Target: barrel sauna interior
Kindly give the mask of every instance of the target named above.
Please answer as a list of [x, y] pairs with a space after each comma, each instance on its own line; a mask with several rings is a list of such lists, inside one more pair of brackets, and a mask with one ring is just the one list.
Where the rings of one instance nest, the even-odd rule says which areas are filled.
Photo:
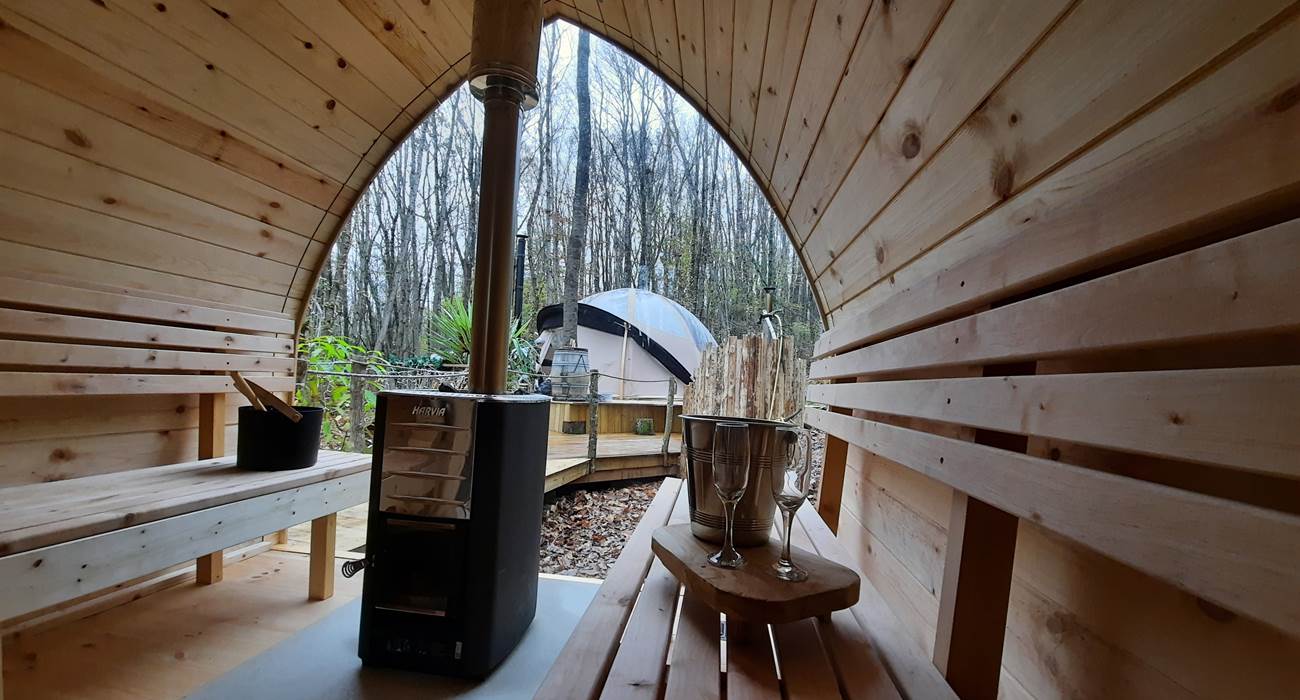
[[[1289, 1], [1240, 0], [546, 0], [546, 17], [574, 22], [638, 57], [710, 118], [767, 193], [810, 277], [826, 323], [811, 371], [809, 422], [831, 434], [819, 511], [897, 619], [900, 639], [876, 640], [879, 649], [907, 648], [931, 660], [961, 698], [1294, 697], [1300, 677], [1300, 304], [1300, 11]], [[6, 313], [62, 310], [65, 298], [37, 291], [70, 288], [300, 319], [329, 249], [358, 194], [409, 129], [467, 77], [472, 2], [395, 0], [0, 0], [0, 288]], [[188, 393], [88, 395], [58, 384], [35, 396], [0, 378], [0, 487], [182, 462], [197, 457], [199, 398]], [[15, 327], [0, 322], [0, 353], [17, 352]], [[24, 370], [6, 353], [4, 375]]]

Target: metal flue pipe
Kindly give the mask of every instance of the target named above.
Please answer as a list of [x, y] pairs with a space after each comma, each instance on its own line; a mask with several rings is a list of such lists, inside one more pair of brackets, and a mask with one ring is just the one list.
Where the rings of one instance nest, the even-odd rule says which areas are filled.
[[514, 317], [522, 323], [525, 259], [526, 247], [528, 236], [524, 234], [516, 234], [516, 244], [514, 278]]
[[538, 95], [536, 72], [542, 22], [541, 0], [475, 0], [469, 80], [473, 94], [484, 103], [484, 122], [470, 352], [468, 376], [469, 391], [496, 395], [505, 391], [511, 309], [512, 259], [517, 187], [520, 114], [536, 104]]

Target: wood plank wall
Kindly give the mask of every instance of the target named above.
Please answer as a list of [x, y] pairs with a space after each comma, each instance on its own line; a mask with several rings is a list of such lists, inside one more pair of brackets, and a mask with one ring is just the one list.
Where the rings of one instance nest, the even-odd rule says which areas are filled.
[[[722, 132], [759, 182], [797, 247], [831, 327], [818, 348], [836, 382], [929, 380], [822, 398], [865, 405], [835, 414], [991, 445], [984, 432], [1018, 429], [996, 421], [1021, 405], [985, 389], [1003, 363], [1032, 363], [1034, 390], [1062, 400], [1080, 396], [1076, 375], [1143, 372], [1148, 395], [1194, 397], [1196, 384], [1165, 372], [1296, 365], [1296, 332], [1253, 297], [1231, 308], [1215, 297], [1186, 308], [1176, 300], [1224, 280], [1206, 260], [1146, 280], [1160, 303], [1140, 307], [1121, 295], [1109, 307], [1048, 309], [1026, 326], [985, 312], [1231, 239], [1300, 216], [1300, 25], [1295, 4], [1280, 0], [1155, 2], [1104, 0], [546, 0], [547, 17], [572, 20], [628, 51], [675, 85]], [[350, 204], [408, 129], [461, 82], [467, 66], [471, 0], [98, 0], [94, 2], [0, 1], [0, 272], [297, 315]], [[1270, 697], [1299, 686], [1296, 638], [1050, 533], [1046, 525], [1020, 521], [1000, 688], [1005, 697]], [[919, 649], [934, 645], [953, 494], [940, 480], [850, 444], [838, 535], [891, 604]], [[1082, 418], [1039, 422], [1023, 453], [1283, 511], [1297, 510], [1293, 465], [1271, 452], [1181, 440], [1190, 431], [1151, 426], [1099, 447], [1083, 428], [1112, 407], [1101, 401], [1082, 406]], [[87, 473], [121, 464], [174, 462], [193, 449], [193, 408], [183, 397], [104, 398], [107, 420], [91, 420], [77, 399], [53, 398], [0, 407], [0, 435], [9, 463], [42, 475]], [[1266, 312], [1217, 336], [1177, 328], [1179, 308], [1210, 319], [1246, 304]], [[1154, 329], [1147, 337], [1107, 340], [1092, 330], [1115, 309], [1131, 310]], [[1236, 391], [1236, 406], [1258, 405], [1268, 378], [1200, 375]], [[960, 414], [926, 401], [936, 390], [964, 389], [990, 402]], [[1005, 320], [1011, 350], [979, 344], [981, 324]], [[1260, 237], [1218, 265], [1259, 264]], [[941, 323], [968, 322], [944, 337]], [[866, 359], [888, 369], [855, 370]]]
[[[328, 2], [64, 2], [22, 1], [0, 3], [0, 193], [0, 274], [227, 308], [297, 314], [310, 291], [320, 264], [355, 196], [406, 130], [459, 83], [465, 68], [472, 3]], [[192, 394], [34, 398], [0, 401], [0, 486], [71, 477], [196, 459], [198, 399]], [[235, 412], [244, 399], [233, 395], [227, 403], [227, 448], [233, 451]]]
[[[946, 666], [957, 626], [985, 625], [1000, 625], [996, 616], [962, 618], [947, 586], [955, 586], [962, 526], [994, 529], [971, 517], [965, 505], [976, 497], [1018, 518], [1002, 648], [996, 691], [1000, 697], [1290, 697], [1300, 685], [1300, 637], [1288, 600], [1297, 585], [1292, 562], [1300, 546], [1300, 487], [1295, 430], [1300, 404], [1289, 380], [1300, 363], [1300, 320], [1293, 311], [1300, 277], [1300, 109], [1300, 16], [1290, 3], [964, 2], [953, 0], [852, 163], [839, 169], [828, 159], [818, 177], [844, 174], [803, 204], [798, 192], [788, 212], [832, 320], [809, 375], [832, 383], [810, 386], [809, 397], [838, 408], [811, 420], [848, 441], [842, 496], [837, 533], [925, 655]], [[1260, 520], [1229, 535], [1235, 517]], [[989, 697], [980, 680], [963, 697]], [[967, 672], [947, 667], [955, 685]]]

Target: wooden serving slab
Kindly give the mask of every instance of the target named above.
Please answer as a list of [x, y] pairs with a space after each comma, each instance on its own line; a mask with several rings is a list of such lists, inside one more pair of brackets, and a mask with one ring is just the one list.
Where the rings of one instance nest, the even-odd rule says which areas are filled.
[[753, 622], [778, 624], [827, 615], [834, 611], [851, 607], [858, 601], [860, 582], [857, 573], [846, 567], [796, 547], [792, 549], [792, 561], [809, 572], [808, 580], [801, 582], [789, 582], [777, 578], [771, 567], [779, 559], [780, 542], [773, 538], [764, 546], [739, 548], [746, 561], [740, 569], [722, 569], [709, 564], [706, 558], [720, 549], [718, 545], [699, 540], [691, 534], [689, 524], [676, 524], [657, 528], [652, 535], [652, 550], [668, 570], [697, 598], [715, 610]]

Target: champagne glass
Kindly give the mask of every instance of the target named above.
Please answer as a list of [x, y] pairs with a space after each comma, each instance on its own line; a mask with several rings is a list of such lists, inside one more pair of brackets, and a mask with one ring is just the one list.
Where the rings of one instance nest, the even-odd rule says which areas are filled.
[[748, 484], [750, 456], [748, 425], [737, 422], [718, 422], [715, 427], [712, 449], [713, 455], [712, 472], [715, 489], [723, 505], [725, 516], [724, 542], [721, 550], [708, 558], [709, 563], [720, 568], [738, 569], [744, 562], [744, 558], [735, 548], [733, 542], [734, 517], [737, 504], [742, 497]]
[[792, 427], [777, 428], [777, 459], [772, 470], [771, 487], [774, 498], [783, 515], [783, 543], [780, 559], [772, 566], [777, 578], [798, 583], [807, 579], [808, 573], [791, 561], [791, 533], [794, 514], [807, 498], [811, 480], [811, 441], [806, 432]]

